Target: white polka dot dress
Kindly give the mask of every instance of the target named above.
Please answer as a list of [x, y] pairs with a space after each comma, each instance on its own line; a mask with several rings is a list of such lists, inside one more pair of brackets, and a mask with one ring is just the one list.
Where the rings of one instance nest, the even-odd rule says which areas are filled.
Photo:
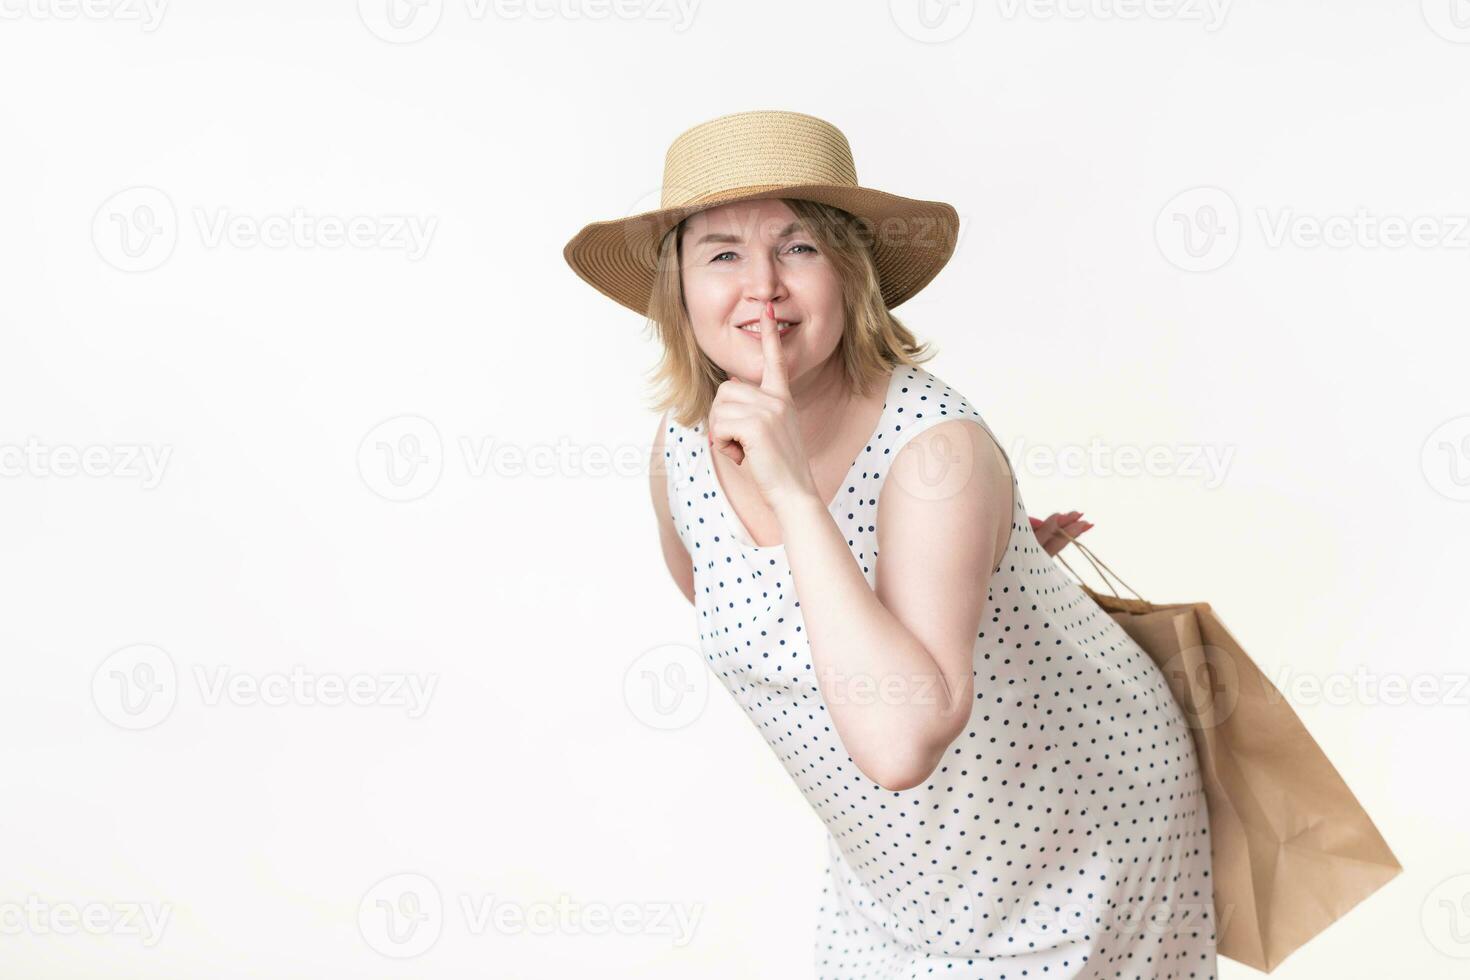
[[[704, 424], [686, 428], [670, 421], [665, 436], [669, 499], [675, 526], [692, 559], [700, 645], [709, 667], [748, 714], [830, 834], [815, 946], [815, 976], [824, 980], [888, 980], [936, 976], [993, 980], [1105, 978], [1116, 980], [1213, 980], [1217, 974], [1208, 813], [1189, 728], [1157, 666], [1057, 565], [1035, 540], [1013, 471], [1015, 499], [1009, 548], [993, 574], [973, 653], [975, 698], [969, 722], [927, 782], [903, 791], [885, 790], [858, 770], [833, 729], [815, 679], [800, 608], [782, 545], [756, 547], [727, 505], [713, 474]], [[899, 365], [890, 378], [880, 421], [829, 508], [871, 586], [875, 585], [877, 505], [891, 462], [909, 439], [939, 422], [964, 417], [990, 429], [966, 400], [923, 367]]]

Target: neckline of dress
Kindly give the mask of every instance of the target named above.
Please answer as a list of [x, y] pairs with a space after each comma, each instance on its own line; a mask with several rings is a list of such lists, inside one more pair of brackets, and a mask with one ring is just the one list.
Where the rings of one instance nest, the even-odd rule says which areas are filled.
[[[717, 505], [723, 518], [726, 529], [742, 548], [747, 551], [770, 553], [784, 551], [785, 541], [763, 546], [756, 544], [743, 522], [728, 503], [729, 499], [714, 467], [712, 448], [706, 440], [704, 451], [704, 467], [707, 478], [720, 496]], [[891, 411], [901, 372], [907, 365], [893, 365], [887, 384], [883, 406], [875, 426], [845, 473], [831, 501], [827, 502], [826, 511], [831, 514], [841, 498], [857, 465], [882, 431]]]

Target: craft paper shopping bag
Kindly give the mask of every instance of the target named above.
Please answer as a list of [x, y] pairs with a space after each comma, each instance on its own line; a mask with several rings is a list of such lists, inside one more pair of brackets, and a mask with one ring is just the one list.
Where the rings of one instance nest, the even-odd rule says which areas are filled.
[[[1267, 972], [1403, 870], [1378, 830], [1280, 691], [1266, 678], [1206, 602], [1159, 604], [1098, 593], [1079, 580], [1078, 584], [1159, 665], [1192, 731], [1210, 817], [1218, 954]], [[1071, 539], [1111, 588], [1099, 560], [1084, 546]]]

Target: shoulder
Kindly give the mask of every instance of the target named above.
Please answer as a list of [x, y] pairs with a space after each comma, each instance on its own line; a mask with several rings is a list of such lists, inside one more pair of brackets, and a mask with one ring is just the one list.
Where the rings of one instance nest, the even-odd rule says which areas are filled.
[[900, 365], [895, 369], [885, 413], [889, 436], [895, 443], [906, 442], [915, 435], [935, 425], [958, 418], [971, 418], [979, 420], [979, 414], [963, 394], [940, 377], [920, 366]]
[[678, 445], [678, 438], [673, 433], [674, 424], [669, 417], [669, 413], [665, 411], [656, 424], [654, 437], [651, 448], [649, 473], [651, 482], [656, 489], [667, 482], [668, 477], [676, 462], [675, 457]]
[[670, 424], [669, 412], [666, 410], [661, 416], [655, 426], [655, 435], [653, 445], [653, 449], [656, 455], [664, 449], [668, 440], [666, 437], [670, 428]]
[[1002, 470], [1009, 470], [1004, 453], [981, 414], [964, 394], [940, 377], [920, 366], [899, 365], [890, 390], [890, 402], [885, 409], [885, 431], [882, 436], [888, 443], [886, 450], [895, 457], [907, 448], [932, 449], [941, 448], [967, 431], [973, 441], [983, 433], [1001, 456]]
[[988, 542], [991, 530], [1005, 540], [1013, 518], [1015, 477], [1007, 455], [983, 418], [964, 395], [930, 372], [904, 367], [914, 377], [906, 377], [894, 387], [892, 458], [880, 492], [880, 524], [907, 536], [916, 531], [926, 540]]
[[1007, 456], [987, 427], [974, 417], [956, 416], [932, 424], [907, 439], [897, 451], [883, 485], [882, 499], [909, 498], [922, 501], [958, 503], [1006, 499], [1014, 478]]
[[674, 521], [674, 514], [680, 494], [678, 456], [678, 437], [675, 433], [676, 425], [670, 421], [667, 414], [659, 420], [651, 451], [649, 470], [650, 493], [655, 511], [659, 518], [660, 533], [666, 542], [681, 536], [678, 528]]
[[692, 475], [689, 462], [696, 452], [702, 436], [673, 419], [671, 411], [665, 411], [657, 423], [649, 460], [649, 477], [655, 493], [663, 491], [671, 500], [682, 492], [682, 483]]

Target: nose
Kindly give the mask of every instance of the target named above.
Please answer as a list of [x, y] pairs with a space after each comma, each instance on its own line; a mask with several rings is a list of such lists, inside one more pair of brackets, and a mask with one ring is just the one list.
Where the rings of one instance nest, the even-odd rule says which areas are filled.
[[780, 269], [775, 257], [767, 249], [754, 249], [751, 257], [745, 267], [746, 278], [744, 289], [746, 299], [757, 306], [757, 315], [767, 301], [780, 303], [787, 295]]

